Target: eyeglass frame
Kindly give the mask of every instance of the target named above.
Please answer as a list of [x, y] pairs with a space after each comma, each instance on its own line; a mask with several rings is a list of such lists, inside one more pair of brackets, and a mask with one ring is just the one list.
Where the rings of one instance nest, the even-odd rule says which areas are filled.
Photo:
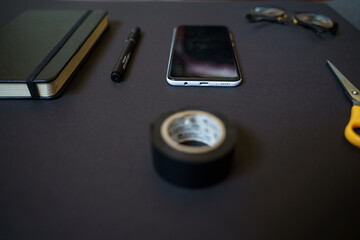
[[[252, 9], [251, 12], [246, 15], [246, 17], [250, 23], [262, 22], [266, 21], [268, 22], [272, 22], [287, 25], [295, 25], [304, 27], [309, 29], [313, 31], [318, 35], [322, 34], [323, 33], [329, 32], [334, 35], [338, 34], [337, 33], [338, 27], [338, 23], [330, 17], [320, 14], [314, 12], [310, 12], [294, 11], [294, 15], [289, 18], [288, 11], [285, 9], [280, 7], [274, 6], [269, 6], [263, 5], [265, 6], [258, 6]], [[334, 25], [330, 28], [324, 27], [318, 25], [306, 23], [298, 19], [297, 15], [299, 15], [300, 14], [309, 14], [322, 16], [327, 18], [331, 20], [333, 24]], [[283, 11], [284, 13], [278, 16], [266, 16], [264, 15], [254, 16], [253, 12], [257, 7], [271, 8], [275, 8]]]

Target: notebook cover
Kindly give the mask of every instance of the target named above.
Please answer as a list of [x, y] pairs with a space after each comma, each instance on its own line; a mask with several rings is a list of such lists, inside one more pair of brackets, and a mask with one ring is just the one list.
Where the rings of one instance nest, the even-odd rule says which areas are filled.
[[[10, 82], [14, 83], [19, 82], [26, 83], [26, 80], [33, 71], [54, 48], [72, 28], [87, 11], [71, 10], [28, 10], [6, 25], [0, 28], [0, 83], [6, 83]], [[99, 11], [92, 11], [76, 29], [61, 48], [51, 59], [38, 75], [35, 77], [34, 82], [49, 82], [57, 78], [58, 75], [86, 40], [99, 23], [106, 15], [106, 11], [97, 10]]]

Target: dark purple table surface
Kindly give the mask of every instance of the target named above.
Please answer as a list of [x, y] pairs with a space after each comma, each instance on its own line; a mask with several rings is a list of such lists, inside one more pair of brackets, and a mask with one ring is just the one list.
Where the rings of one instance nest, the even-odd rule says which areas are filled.
[[[0, 25], [5, 24], [26, 9], [104, 9], [109, 11], [110, 28], [74, 78], [63, 96], [51, 101], [0, 100], [0, 239], [216, 239], [360, 239], [360, 150], [349, 144], [342, 134], [350, 116], [351, 104], [325, 62], [329, 58], [356, 86], [360, 87], [360, 32], [326, 5], [306, 2], [282, 2], [272, 3], [291, 10], [315, 11], [329, 16], [340, 22], [339, 36], [320, 39], [309, 30], [274, 24], [249, 24], [244, 17], [250, 8], [257, 6], [262, 2], [181, 3], [169, 2], [84, 2], [24, 1], [17, 0], [0, 2]], [[174, 186], [162, 180], [155, 172], [152, 163], [149, 131], [150, 123], [162, 113], [187, 106], [199, 106], [213, 109], [225, 115], [240, 130], [235, 162], [229, 177], [213, 187], [197, 190], [190, 190]], [[233, 32], [244, 80], [238, 88], [194, 88], [172, 87], [166, 83], [165, 78], [173, 27], [181, 24], [207, 24], [226, 25]], [[130, 29], [139, 25], [143, 30], [143, 37], [133, 57], [124, 82], [116, 84], [110, 80], [110, 74]]]

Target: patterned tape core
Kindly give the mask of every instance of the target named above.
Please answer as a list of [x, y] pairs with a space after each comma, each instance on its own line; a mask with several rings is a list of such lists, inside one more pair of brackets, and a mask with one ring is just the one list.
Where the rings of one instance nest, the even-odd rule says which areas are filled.
[[[223, 143], [226, 135], [226, 132], [224, 124], [217, 116], [207, 112], [199, 110], [188, 110], [184, 111], [181, 111], [167, 117], [161, 126], [161, 136], [168, 145], [181, 152], [192, 153], [203, 153], [208, 152], [216, 148]], [[201, 144], [201, 146], [188, 145], [189, 142], [196, 142]]]

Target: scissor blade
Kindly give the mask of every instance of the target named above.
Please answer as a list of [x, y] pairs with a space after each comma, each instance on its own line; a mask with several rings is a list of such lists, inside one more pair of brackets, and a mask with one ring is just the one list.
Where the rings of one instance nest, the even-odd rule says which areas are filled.
[[360, 105], [360, 91], [343, 75], [328, 59], [327, 62], [330, 67], [333, 71], [337, 77], [337, 78], [341, 84], [350, 100], [356, 105]]

